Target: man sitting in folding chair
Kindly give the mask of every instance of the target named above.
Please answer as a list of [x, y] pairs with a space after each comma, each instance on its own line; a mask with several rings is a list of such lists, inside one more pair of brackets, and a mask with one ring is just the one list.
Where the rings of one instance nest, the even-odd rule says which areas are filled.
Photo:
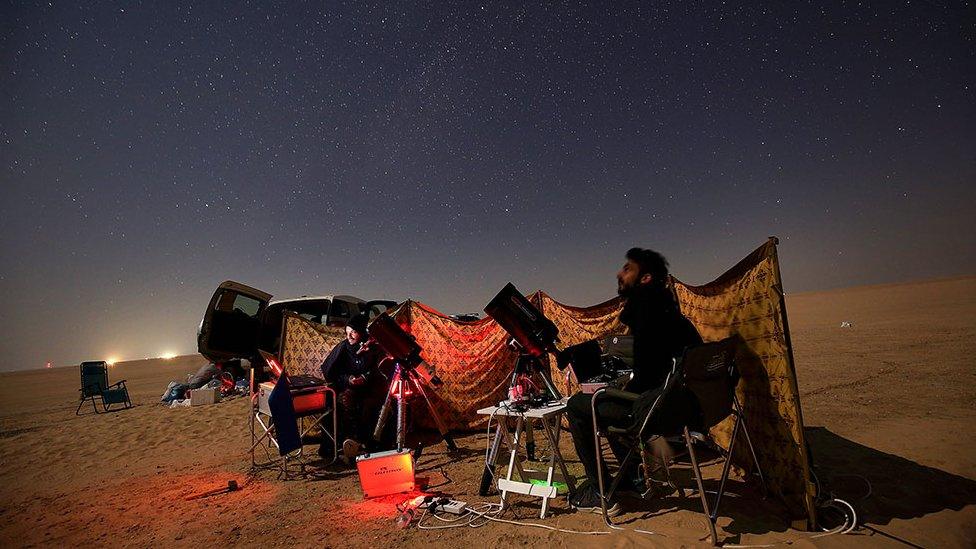
[[[640, 395], [606, 388], [595, 391], [592, 401], [594, 408], [609, 402], [632, 403], [634, 411], [634, 422], [629, 426], [595, 427], [594, 446], [597, 453], [597, 469], [601, 508], [608, 525], [612, 527], [610, 503], [621, 482], [626, 480], [626, 469], [636, 455], [646, 458], [646, 442], [666, 436], [680, 435], [690, 460], [703, 510], [709, 522], [712, 544], [719, 545], [715, 524], [731, 466], [731, 455], [739, 433], [743, 432], [757, 474], [765, 492], [765, 481], [735, 391], [739, 377], [735, 366], [736, 340], [728, 339], [688, 348], [674, 366], [660, 389]], [[695, 443], [705, 443], [725, 460], [714, 500], [710, 503], [704, 487], [699, 460], [695, 448]], [[605, 474], [600, 451], [602, 435], [628, 449], [617, 455], [621, 462], [617, 477], [611, 481]], [[709, 430], [730, 416], [734, 418], [731, 436], [727, 450], [713, 443], [708, 436]], [[695, 406], [681, 409], [682, 403], [691, 400]]]
[[[671, 292], [665, 285], [668, 278], [668, 263], [662, 255], [652, 250], [633, 248], [626, 253], [626, 261], [617, 276], [619, 294], [627, 299], [620, 316], [621, 322], [629, 327], [634, 341], [634, 375], [625, 390], [636, 393], [659, 390], [674, 362], [687, 346], [701, 344], [701, 339], [696, 329], [680, 312]], [[594, 445], [594, 417], [590, 394], [576, 394], [567, 402], [567, 417], [577, 454], [584, 467], [587, 478], [570, 502], [575, 508], [597, 512], [602, 510], [600, 493], [597, 485], [598, 465]], [[634, 420], [633, 402], [606, 400], [596, 407], [597, 424], [601, 427], [614, 426], [628, 427]], [[664, 403], [675, 420], [698, 414], [693, 400], [677, 394]], [[626, 491], [633, 491], [640, 483], [635, 464], [625, 472], [628, 477], [628, 485], [623, 486]], [[610, 446], [620, 460], [626, 451], [614, 441]], [[610, 509], [614, 515], [620, 512], [619, 506], [611, 500]]]

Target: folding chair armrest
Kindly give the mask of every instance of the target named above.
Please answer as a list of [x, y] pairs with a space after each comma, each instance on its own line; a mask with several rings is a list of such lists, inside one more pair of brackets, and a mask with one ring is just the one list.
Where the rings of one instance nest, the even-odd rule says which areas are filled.
[[604, 388], [595, 392], [593, 396], [594, 400], [612, 399], [617, 400], [621, 400], [629, 402], [634, 402], [641, 398], [639, 394], [616, 389]]
[[109, 389], [121, 386], [124, 386], [126, 382], [126, 380], [122, 380], [113, 384], [108, 387]]

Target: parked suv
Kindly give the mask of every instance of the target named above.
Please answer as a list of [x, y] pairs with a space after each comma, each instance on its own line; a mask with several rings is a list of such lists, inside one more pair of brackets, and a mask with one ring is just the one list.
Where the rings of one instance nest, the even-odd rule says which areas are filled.
[[219, 285], [212, 297], [198, 331], [198, 352], [211, 361], [224, 361], [243, 358], [249, 359], [256, 355], [257, 348], [274, 353], [278, 353], [284, 311], [291, 311], [311, 321], [334, 327], [343, 327], [357, 313], [366, 313], [371, 319], [396, 305], [396, 301], [386, 300], [369, 301], [346, 295], [308, 296], [272, 301], [271, 294], [234, 281], [225, 281]]

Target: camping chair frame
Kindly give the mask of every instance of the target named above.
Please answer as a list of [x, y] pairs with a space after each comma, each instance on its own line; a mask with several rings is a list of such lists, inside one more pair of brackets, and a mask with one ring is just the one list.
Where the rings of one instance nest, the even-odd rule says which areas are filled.
[[[279, 468], [278, 478], [291, 479], [292, 464], [297, 465], [299, 475], [305, 475], [304, 444], [297, 449], [283, 456], [278, 451], [279, 445], [275, 436], [275, 428], [271, 414], [259, 407], [259, 394], [255, 389], [254, 370], [252, 366], [250, 383], [251, 391], [251, 407], [249, 415], [251, 442], [250, 453], [252, 469]], [[326, 387], [326, 408], [295, 415], [297, 421], [310, 420], [300, 432], [302, 439], [317, 426], [321, 429], [322, 436], [332, 442], [332, 464], [338, 459], [338, 445], [337, 434], [338, 419], [335, 391], [330, 387]], [[256, 455], [259, 448], [264, 448], [265, 458], [259, 461]], [[332, 418], [330, 431], [325, 419], [330, 414]]]
[[[85, 402], [90, 401], [96, 414], [112, 411], [116, 411], [133, 407], [126, 385], [126, 380], [122, 380], [110, 385], [108, 381], [108, 372], [107, 363], [103, 361], [85, 362], [80, 364], [80, 377], [81, 381], [80, 394], [80, 401], [75, 413], [80, 416], [80, 411]], [[111, 409], [114, 404], [122, 404], [121, 408]], [[102, 410], [100, 411], [96, 399], [101, 400]]]
[[[719, 508], [731, 468], [731, 457], [739, 432], [743, 433], [765, 497], [766, 484], [735, 389], [738, 376], [734, 360], [734, 347], [731, 339], [687, 349], [681, 360], [675, 359], [660, 394], [644, 418], [636, 434], [626, 428], [608, 427], [604, 433], [597, 423], [596, 409], [599, 401], [609, 398], [634, 402], [640, 397], [636, 394], [604, 388], [594, 393], [592, 403], [598, 476], [602, 513], [608, 527], [620, 529], [609, 516], [607, 503], [619, 486], [627, 466], [636, 453], [645, 453], [644, 441], [662, 435], [645, 432], [650, 420], [658, 410], [665, 396], [676, 387], [682, 378], [699, 400], [704, 416], [703, 430], [699, 431], [686, 424], [681, 430], [681, 439], [689, 456], [704, 514], [708, 520], [712, 544], [719, 545], [716, 527]], [[701, 471], [702, 465], [695, 450], [696, 443], [703, 443], [715, 451], [724, 462], [714, 502], [709, 503]], [[618, 469], [618, 473], [608, 488], [603, 473], [602, 439], [610, 436], [616, 437], [629, 444], [629, 448]], [[735, 417], [728, 450], [712, 442], [707, 434], [709, 429], [730, 416]], [[729, 400], [724, 404], [706, 403], [695, 389], [698, 383], [724, 384], [723, 390], [731, 394], [722, 395]], [[708, 363], [684, 364], [692, 348], [696, 351], [696, 357], [705, 356]], [[687, 379], [686, 368], [706, 372], [707, 378]], [[670, 483], [670, 463], [665, 462], [664, 466]], [[702, 354], [710, 348], [717, 349], [713, 354]], [[684, 498], [684, 489], [678, 489], [678, 494]]]

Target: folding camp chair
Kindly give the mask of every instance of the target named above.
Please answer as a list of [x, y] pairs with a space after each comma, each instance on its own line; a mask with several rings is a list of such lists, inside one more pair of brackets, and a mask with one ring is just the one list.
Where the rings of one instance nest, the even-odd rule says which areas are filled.
[[[87, 361], [80, 364], [81, 385], [80, 392], [80, 401], [75, 415], [80, 415], [80, 410], [86, 401], [90, 401], [96, 413], [111, 411], [112, 405], [122, 404], [121, 409], [131, 408], [132, 404], [126, 386], [125, 379], [109, 386], [108, 379], [108, 370], [106, 361]], [[96, 399], [100, 400], [103, 410], [99, 411]]]
[[[719, 545], [715, 524], [731, 466], [731, 454], [740, 431], [745, 434], [745, 439], [764, 493], [766, 492], [765, 481], [746, 424], [745, 418], [735, 393], [738, 375], [735, 365], [735, 340], [729, 339], [688, 348], [680, 360], [676, 359], [659, 395], [640, 422], [628, 428], [609, 427], [602, 432], [596, 422], [595, 410], [599, 400], [612, 399], [637, 402], [641, 395], [610, 389], [601, 389], [594, 394], [593, 401], [595, 440], [597, 453], [598, 479], [604, 517], [609, 526], [615, 526], [608, 513], [607, 502], [613, 495], [628, 470], [627, 465], [637, 452], [646, 460], [647, 442], [654, 438], [678, 435], [687, 450], [704, 513], [708, 520], [713, 545]], [[656, 414], [662, 411], [662, 402], [683, 386], [697, 399], [701, 412], [701, 418], [683, 418], [680, 422], [669, 421], [673, 432], [653, 433], [649, 427]], [[714, 501], [710, 503], [703, 482], [700, 462], [695, 448], [696, 444], [703, 444], [714, 450], [724, 463]], [[629, 448], [622, 460], [616, 476], [608, 488], [604, 480], [601, 441], [605, 437], [614, 437]], [[735, 418], [728, 450], [716, 444], [707, 436], [710, 429], [731, 415]], [[664, 462], [665, 472], [670, 464]], [[684, 490], [679, 489], [679, 494], [684, 495]], [[675, 424], [683, 424], [675, 430]]]
[[[331, 387], [323, 386], [300, 392], [296, 402], [295, 394], [289, 389], [285, 375], [276, 383], [255, 383], [255, 367], [251, 367], [251, 390], [250, 429], [252, 445], [250, 449], [252, 468], [278, 467], [280, 478], [289, 479], [296, 465], [301, 476], [305, 471], [303, 440], [316, 426], [321, 430], [322, 443], [331, 446], [333, 462], [338, 458], [338, 443], [336, 437], [338, 420], [336, 407], [335, 392]], [[257, 459], [258, 448], [263, 448], [265, 456], [263, 460]]]

